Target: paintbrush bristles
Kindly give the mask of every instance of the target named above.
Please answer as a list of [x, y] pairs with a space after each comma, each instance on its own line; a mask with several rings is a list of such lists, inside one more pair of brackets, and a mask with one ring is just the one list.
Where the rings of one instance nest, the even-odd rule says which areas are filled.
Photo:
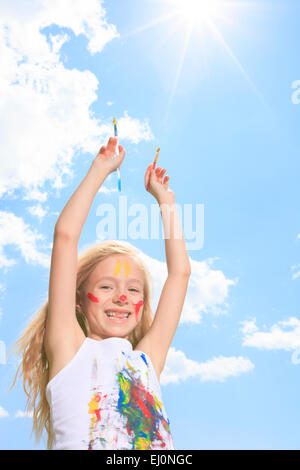
[[114, 127], [114, 136], [117, 137], [118, 135], [116, 122], [116, 118], [115, 117], [113, 121]]

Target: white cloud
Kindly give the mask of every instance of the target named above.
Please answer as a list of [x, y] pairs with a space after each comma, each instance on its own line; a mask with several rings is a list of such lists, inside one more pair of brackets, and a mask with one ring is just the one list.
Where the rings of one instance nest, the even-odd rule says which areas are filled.
[[292, 280], [294, 280], [300, 277], [300, 265], [298, 264], [299, 265], [294, 265], [291, 267], [291, 271], [295, 271], [294, 272], [292, 275]]
[[[221, 270], [216, 270], [212, 269], [213, 258], [203, 261], [197, 261], [190, 258], [192, 272], [190, 278], [187, 292], [180, 322], [183, 323], [200, 323], [202, 318], [202, 313], [209, 313], [214, 315], [225, 314], [228, 306], [226, 300], [229, 294], [229, 287], [236, 285], [238, 279], [232, 280], [227, 278]], [[157, 306], [162, 287], [167, 277], [167, 268], [166, 263], [155, 259], [139, 251], [139, 254], [146, 264], [153, 277], [154, 288], [154, 306]]]
[[[7, 268], [16, 264], [17, 260], [7, 258], [4, 253], [4, 248], [9, 245], [14, 246], [20, 253], [27, 263], [39, 264], [45, 267], [49, 268], [50, 264], [50, 256], [40, 251], [37, 246], [39, 240], [43, 240], [46, 238], [37, 232], [37, 230], [32, 230], [29, 225], [25, 224], [24, 220], [20, 217], [18, 217], [11, 213], [5, 212], [0, 212], [0, 268]], [[49, 245], [47, 244], [46, 248], [48, 249]]]
[[214, 381], [222, 382], [231, 377], [236, 377], [244, 373], [251, 372], [254, 368], [254, 364], [248, 359], [240, 356], [235, 358], [234, 356], [228, 357], [220, 356], [204, 362], [199, 362], [187, 358], [183, 352], [172, 347], [171, 347], [168, 353], [164, 369], [160, 377], [161, 385], [166, 385], [170, 383], [179, 383], [180, 381], [184, 381], [190, 378], [198, 378], [201, 382]]
[[4, 408], [0, 406], [0, 418], [3, 418], [9, 416], [9, 414]]
[[30, 190], [30, 188], [27, 192], [27, 195], [23, 197], [23, 200], [37, 200], [41, 202], [45, 202], [46, 201], [48, 196], [46, 192], [42, 192], [37, 189], [34, 189]]
[[252, 319], [254, 320], [247, 321], [243, 321], [239, 323], [243, 324], [242, 331], [245, 335], [249, 336], [258, 331], [258, 327], [256, 325], [256, 318]]
[[113, 192], [117, 192], [119, 190], [115, 188], [107, 188], [107, 187], [102, 185], [98, 192], [100, 193], [109, 194]]
[[133, 143], [138, 143], [142, 140], [147, 140], [145, 141], [153, 140], [154, 136], [150, 128], [148, 120], [146, 118], [143, 123], [138, 119], [130, 117], [125, 109], [124, 113], [124, 117], [119, 118], [117, 123], [118, 127], [118, 134], [121, 139], [126, 139], [130, 136]]
[[256, 324], [256, 320], [241, 322], [243, 326], [241, 330], [244, 335], [243, 346], [253, 347], [259, 349], [294, 351], [295, 354], [292, 357], [292, 362], [296, 364], [297, 359], [295, 355], [296, 353], [300, 353], [300, 320], [295, 317], [291, 317], [286, 321], [279, 321], [273, 324], [268, 331], [260, 331]]
[[[25, 3], [21, 0], [0, 3], [0, 130], [1, 150], [0, 181], [0, 196], [6, 193], [10, 195], [18, 188], [24, 189], [25, 197], [41, 200], [44, 196], [40, 189], [48, 180], [54, 189], [65, 187], [64, 178], [72, 175], [71, 166], [73, 158], [81, 152], [95, 155], [108, 136], [112, 134], [112, 124], [101, 123], [89, 108], [97, 99], [98, 79], [90, 70], [66, 69], [61, 57], [61, 49], [64, 43], [72, 40], [72, 34], [85, 36], [88, 40], [87, 49], [92, 54], [99, 53], [108, 42], [119, 36], [115, 26], [107, 22], [105, 11], [100, 0], [77, 0], [51, 1], [37, 0]], [[148, 122], [130, 118], [126, 112], [118, 121], [120, 136], [135, 143], [153, 138]], [[48, 34], [42, 29], [52, 25], [69, 29], [71, 34]]]
[[18, 410], [15, 414], [15, 418], [32, 418], [33, 416], [33, 412], [25, 412], [21, 410]]
[[38, 32], [38, 28], [44, 28], [53, 24], [61, 27], [70, 29], [76, 36], [83, 35], [87, 37], [88, 41], [87, 48], [91, 54], [102, 51], [105, 45], [113, 39], [120, 36], [114, 24], [109, 24], [106, 19], [106, 12], [103, 6], [104, 0], [85, 0], [84, 4], [79, 0], [52, 0], [48, 2], [44, 0], [36, 0], [26, 3], [22, 0], [11, 0], [8, 2], [1, 2], [1, 12], [2, 22], [6, 22], [13, 25], [24, 25], [24, 34], [22, 35], [20, 30], [14, 42], [24, 51], [30, 51], [30, 55], [36, 55], [43, 52], [43, 46], [39, 42], [41, 39]]
[[27, 210], [30, 214], [39, 218], [40, 220], [48, 213], [46, 209], [45, 211], [41, 205], [42, 204], [38, 204], [35, 206], [31, 206], [27, 208]]

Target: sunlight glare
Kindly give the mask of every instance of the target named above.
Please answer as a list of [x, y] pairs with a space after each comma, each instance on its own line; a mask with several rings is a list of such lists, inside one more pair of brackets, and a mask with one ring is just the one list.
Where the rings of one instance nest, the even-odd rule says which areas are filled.
[[174, 10], [178, 16], [184, 23], [195, 24], [195, 23], [199, 25], [206, 20], [212, 19], [217, 13], [220, 5], [220, 1], [214, 0], [166, 0], [169, 5], [174, 8]]

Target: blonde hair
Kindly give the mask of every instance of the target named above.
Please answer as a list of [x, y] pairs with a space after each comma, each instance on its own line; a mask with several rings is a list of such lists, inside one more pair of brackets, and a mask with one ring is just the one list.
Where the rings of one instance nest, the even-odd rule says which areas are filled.
[[[10, 354], [15, 350], [21, 358], [11, 389], [14, 385], [18, 376], [23, 376], [23, 387], [27, 396], [26, 411], [33, 411], [33, 426], [32, 430], [35, 434], [36, 442], [40, 441], [45, 428], [48, 435], [47, 449], [51, 449], [53, 445], [53, 433], [50, 416], [50, 408], [46, 396], [46, 386], [49, 380], [49, 373], [48, 362], [44, 347], [44, 336], [48, 307], [48, 300], [36, 313], [20, 337], [10, 350]], [[88, 327], [86, 318], [80, 307], [83, 297], [83, 287], [89, 276], [99, 262], [112, 255], [126, 255], [132, 257], [137, 263], [144, 275], [144, 293], [143, 314], [139, 323], [128, 336], [128, 340], [131, 342], [133, 349], [150, 328], [153, 320], [152, 312], [150, 303], [152, 278], [148, 270], [133, 247], [119, 241], [106, 241], [89, 248], [78, 257], [78, 262], [76, 286], [76, 314], [77, 320], [85, 335], [88, 336]]]

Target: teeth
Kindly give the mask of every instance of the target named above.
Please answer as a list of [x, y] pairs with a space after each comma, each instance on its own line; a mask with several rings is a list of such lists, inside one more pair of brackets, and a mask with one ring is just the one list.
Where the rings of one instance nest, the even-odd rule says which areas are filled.
[[124, 318], [128, 318], [129, 314], [128, 312], [128, 314], [124, 314], [121, 316], [117, 316], [112, 312], [106, 312], [106, 315], [111, 318], [121, 319]]

